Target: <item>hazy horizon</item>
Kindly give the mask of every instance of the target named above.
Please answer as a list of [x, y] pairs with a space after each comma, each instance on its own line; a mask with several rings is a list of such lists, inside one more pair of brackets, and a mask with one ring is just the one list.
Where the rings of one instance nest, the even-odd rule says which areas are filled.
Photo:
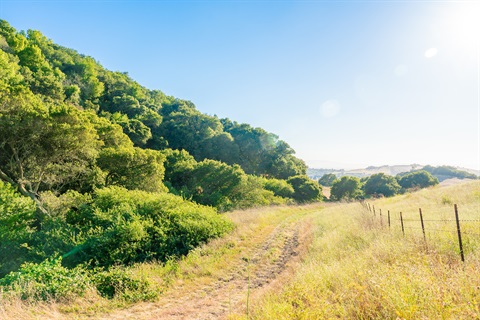
[[18, 1], [2, 0], [0, 4], [0, 16], [18, 30], [37, 29], [56, 43], [93, 57], [109, 70], [127, 72], [136, 81], [150, 89], [157, 89], [181, 99], [191, 100], [201, 112], [251, 124], [276, 134], [293, 147], [310, 168], [354, 169], [372, 166], [403, 164], [444, 165], [480, 170], [480, 40], [479, 3], [472, 1], [455, 2], [369, 1], [344, 2], [326, 1], [189, 1], [175, 2], [153, 1]]

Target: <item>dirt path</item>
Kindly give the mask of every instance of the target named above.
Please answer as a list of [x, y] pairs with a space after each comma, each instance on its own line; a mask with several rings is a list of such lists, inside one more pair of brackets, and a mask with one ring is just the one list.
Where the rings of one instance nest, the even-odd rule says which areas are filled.
[[299, 245], [299, 235], [302, 231], [302, 223], [298, 223], [291, 225], [278, 225], [267, 238], [240, 258], [227, 275], [218, 279], [211, 283], [193, 291], [187, 292], [180, 286], [171, 290], [154, 303], [140, 303], [131, 308], [119, 311], [113, 314], [106, 315], [101, 319], [221, 319], [233, 312], [237, 312], [246, 307], [248, 298], [261, 288], [267, 285], [286, 269], [288, 262], [298, 255]]

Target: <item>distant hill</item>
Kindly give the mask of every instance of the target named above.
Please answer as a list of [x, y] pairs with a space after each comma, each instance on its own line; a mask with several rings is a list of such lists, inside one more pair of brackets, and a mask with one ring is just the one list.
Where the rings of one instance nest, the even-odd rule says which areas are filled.
[[370, 166], [366, 168], [360, 169], [345, 170], [343, 169], [307, 168], [307, 175], [312, 179], [317, 180], [321, 178], [324, 174], [331, 173], [335, 174], [337, 177], [348, 176], [354, 176], [360, 178], [367, 177], [374, 174], [383, 173], [394, 176], [399, 174], [418, 170], [425, 169], [435, 176], [441, 181], [452, 178], [461, 178], [474, 179], [480, 177], [480, 171], [478, 170], [455, 167], [443, 166], [439, 167], [425, 166], [417, 164], [412, 164], [408, 165], [397, 165], [391, 166], [387, 165], [381, 166]]

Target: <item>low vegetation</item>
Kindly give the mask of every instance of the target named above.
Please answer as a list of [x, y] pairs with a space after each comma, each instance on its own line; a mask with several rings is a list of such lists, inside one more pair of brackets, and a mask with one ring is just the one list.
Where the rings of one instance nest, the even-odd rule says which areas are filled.
[[[480, 194], [478, 180], [447, 187], [438, 186], [388, 198], [368, 200], [368, 204], [375, 207], [375, 215], [358, 202], [269, 208], [232, 212], [227, 214], [237, 227], [233, 231], [192, 251], [181, 259], [173, 259], [166, 262], [136, 263], [129, 267], [118, 267], [108, 270], [98, 270], [95, 277], [82, 268], [65, 269], [58, 260], [24, 265], [25, 272], [10, 275], [2, 280], [12, 287], [11, 291], [4, 291], [0, 314], [21, 319], [30, 319], [42, 315], [47, 318], [60, 313], [62, 318], [102, 317], [124, 317], [128, 316], [149, 317], [169, 311], [181, 314], [182, 310], [199, 314], [216, 306], [204, 301], [204, 297], [215, 294], [215, 290], [224, 290], [217, 299], [230, 299], [232, 305], [227, 309], [222, 309], [220, 302], [214, 311], [231, 319], [282, 319], [369, 318], [376, 319], [395, 318], [412, 319], [425, 318], [474, 319], [480, 317], [480, 293], [479, 289], [480, 242], [478, 237]], [[285, 242], [278, 232], [299, 224], [309, 225], [299, 230], [310, 240], [300, 242], [300, 260], [296, 260], [292, 266], [271, 283], [263, 281], [261, 289], [254, 286], [256, 277], [269, 261], [278, 261], [281, 247]], [[465, 263], [460, 260], [453, 207], [454, 202], [459, 207], [464, 241]], [[147, 308], [119, 310], [137, 301], [153, 301]], [[55, 282], [38, 282], [37, 274], [43, 275], [55, 270]], [[422, 208], [426, 231], [426, 243], [419, 227], [418, 208]], [[23, 302], [21, 293], [28, 295], [27, 299], [49, 297], [46, 302], [32, 304]], [[400, 211], [409, 220], [403, 236], [399, 219]], [[195, 310], [190, 310], [180, 303], [183, 296], [188, 296]], [[76, 285], [67, 294], [68, 279], [76, 279]], [[261, 259], [253, 253], [263, 247], [265, 251]], [[387, 210], [391, 215], [391, 227], [387, 222]], [[56, 292], [60, 293], [64, 299], [54, 299]], [[20, 288], [30, 288], [23, 292]]]
[[[478, 236], [480, 220], [478, 209], [480, 203], [479, 182], [471, 182], [453, 186], [432, 188], [391, 198], [378, 199], [370, 203], [377, 208], [376, 218], [358, 203], [332, 204], [315, 217], [315, 236], [308, 255], [288, 281], [283, 285], [281, 290], [270, 291], [255, 302], [248, 315], [232, 315], [231, 319], [320, 319], [339, 318], [362, 319], [473, 319], [480, 317], [480, 242]], [[418, 221], [417, 229], [407, 229], [406, 236], [402, 235], [398, 213], [402, 210], [410, 219], [417, 218], [419, 206], [423, 209], [425, 219], [436, 220], [426, 224], [427, 240], [425, 244]], [[465, 248], [465, 264], [460, 258], [454, 221], [437, 221], [454, 219], [453, 203], [458, 204], [463, 225]], [[384, 214], [388, 209], [392, 214], [392, 226], [388, 228], [386, 215], [380, 220], [378, 208], [383, 208]]]

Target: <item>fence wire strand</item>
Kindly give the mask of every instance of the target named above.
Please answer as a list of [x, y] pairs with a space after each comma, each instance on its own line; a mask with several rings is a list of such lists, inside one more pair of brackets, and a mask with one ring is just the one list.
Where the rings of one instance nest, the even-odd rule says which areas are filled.
[[[461, 235], [476, 236], [480, 237], [480, 233], [465, 231], [460, 231], [460, 223], [476, 223], [480, 222], [480, 219], [459, 219], [456, 203], [454, 206], [456, 219], [423, 219], [421, 209], [420, 209], [420, 219], [411, 219], [413, 218], [406, 219], [402, 217], [402, 211], [399, 216], [398, 213], [391, 213], [396, 215], [396, 217], [390, 217], [390, 211], [388, 211], [388, 225], [390, 228], [390, 221], [397, 221], [401, 222], [402, 226], [402, 232], [405, 229], [422, 230], [425, 238], [425, 233], [436, 232], [440, 232], [454, 234], [458, 234], [459, 243], [460, 247], [460, 252], [463, 263], [464, 259], [462, 244]], [[451, 224], [452, 230], [425, 228], [423, 222], [456, 222], [456, 228]], [[422, 223], [422, 227], [418, 227], [406, 226], [403, 224], [406, 222], [413, 222]], [[363, 203], [364, 208], [372, 213], [372, 211], [370, 208], [370, 204]], [[373, 213], [373, 217], [378, 216], [375, 214], [376, 210], [374, 209]], [[381, 220], [383, 220], [381, 213], [380, 215]], [[381, 212], [381, 209], [377, 208], [380, 212]], [[446, 224], [442, 226], [448, 227]]]

